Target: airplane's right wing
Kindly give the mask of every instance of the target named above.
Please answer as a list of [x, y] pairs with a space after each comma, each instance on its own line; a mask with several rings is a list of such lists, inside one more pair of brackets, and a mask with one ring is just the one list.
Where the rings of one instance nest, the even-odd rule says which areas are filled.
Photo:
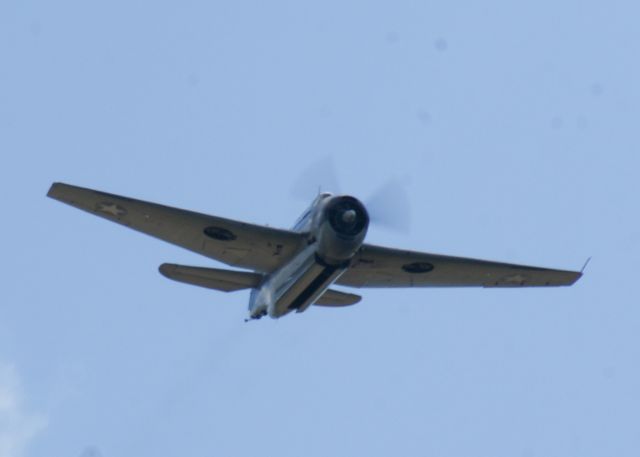
[[176, 208], [61, 183], [54, 183], [48, 192], [48, 196], [93, 214], [233, 266], [251, 269], [266, 273], [274, 270], [284, 263], [305, 245], [304, 235], [286, 230], [256, 225]]

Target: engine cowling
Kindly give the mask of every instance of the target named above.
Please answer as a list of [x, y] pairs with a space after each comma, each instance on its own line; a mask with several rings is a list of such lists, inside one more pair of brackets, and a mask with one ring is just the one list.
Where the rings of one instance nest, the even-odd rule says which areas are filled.
[[318, 244], [317, 253], [321, 260], [329, 264], [336, 265], [346, 263], [356, 252], [364, 240], [369, 225], [369, 217], [365, 207], [359, 200], [350, 196], [336, 196], [326, 199], [320, 215], [320, 220], [316, 230], [316, 239]]

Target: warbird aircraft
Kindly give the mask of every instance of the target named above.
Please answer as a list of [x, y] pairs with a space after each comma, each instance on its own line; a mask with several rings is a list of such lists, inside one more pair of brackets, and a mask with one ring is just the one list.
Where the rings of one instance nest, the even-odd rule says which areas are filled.
[[452, 287], [469, 286], [492, 287], [553, 286], [569, 286], [581, 277], [581, 272], [550, 269], [395, 249], [364, 243], [369, 223], [369, 215], [364, 205], [352, 196], [320, 193], [290, 230], [261, 226], [170, 207], [61, 183], [54, 183], [48, 193], [49, 197], [232, 266], [251, 271], [243, 271], [187, 266], [165, 263], [158, 268], [164, 276], [177, 281], [227, 292], [250, 288], [249, 319], [259, 319], [266, 315], [277, 319], [293, 311], [303, 312], [313, 305], [335, 307], [352, 305], [360, 301], [360, 296], [329, 288], [334, 284], [359, 288], [370, 287]]

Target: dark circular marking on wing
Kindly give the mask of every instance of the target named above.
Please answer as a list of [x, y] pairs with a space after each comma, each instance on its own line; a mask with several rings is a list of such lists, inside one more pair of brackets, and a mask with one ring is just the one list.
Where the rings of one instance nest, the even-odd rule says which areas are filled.
[[203, 231], [205, 235], [211, 238], [222, 241], [231, 241], [237, 239], [236, 235], [232, 232], [224, 228], [220, 227], [212, 226], [208, 226]]
[[412, 262], [414, 263], [409, 263], [402, 266], [403, 270], [409, 273], [426, 273], [431, 271], [435, 268], [433, 265], [427, 262]]

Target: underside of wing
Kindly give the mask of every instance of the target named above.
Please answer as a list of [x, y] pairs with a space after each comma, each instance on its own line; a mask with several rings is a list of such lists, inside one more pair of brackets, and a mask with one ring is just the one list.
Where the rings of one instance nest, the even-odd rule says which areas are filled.
[[331, 289], [327, 289], [313, 305], [319, 306], [330, 307], [340, 307], [349, 306], [357, 303], [362, 299], [359, 295], [348, 293], [343, 292]]
[[564, 286], [571, 285], [581, 277], [581, 272], [559, 270], [465, 258], [402, 250], [364, 244], [355, 257], [351, 267], [338, 279], [337, 284], [355, 287], [462, 287], [466, 286], [491, 287], [556, 286]]
[[178, 265], [165, 263], [159, 267], [159, 271], [166, 277], [173, 280], [189, 284], [227, 292], [258, 287], [264, 276], [257, 273], [219, 269]]
[[47, 195], [50, 197], [115, 222], [230, 265], [262, 272], [271, 272], [284, 263], [305, 244], [304, 236], [291, 231], [261, 226], [198, 213], [79, 187], [60, 183], [53, 183]]

